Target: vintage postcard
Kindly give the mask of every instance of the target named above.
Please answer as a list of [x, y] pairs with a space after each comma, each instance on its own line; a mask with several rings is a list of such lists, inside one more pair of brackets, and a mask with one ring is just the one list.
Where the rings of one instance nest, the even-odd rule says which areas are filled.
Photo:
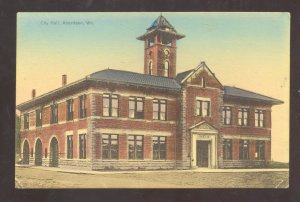
[[16, 123], [16, 158], [15, 187], [20, 189], [33, 188], [289, 188], [289, 139], [290, 13], [268, 12], [253, 13], [197, 12], [169, 12], [75, 13], [19, 12], [17, 16]]

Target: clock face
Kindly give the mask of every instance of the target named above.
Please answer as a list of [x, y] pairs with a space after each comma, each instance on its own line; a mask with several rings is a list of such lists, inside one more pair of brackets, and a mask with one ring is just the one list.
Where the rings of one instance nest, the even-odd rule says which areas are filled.
[[164, 52], [166, 56], [169, 56], [170, 52], [168, 49], [165, 49]]

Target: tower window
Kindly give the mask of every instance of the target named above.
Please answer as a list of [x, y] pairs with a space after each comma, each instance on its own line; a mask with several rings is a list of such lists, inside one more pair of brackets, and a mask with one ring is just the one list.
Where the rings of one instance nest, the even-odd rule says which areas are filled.
[[164, 76], [167, 77], [169, 76], [169, 62], [167, 61], [165, 61], [164, 66]]
[[152, 69], [152, 61], [150, 61], [148, 65], [149, 76], [150, 75], [152, 75], [153, 74]]

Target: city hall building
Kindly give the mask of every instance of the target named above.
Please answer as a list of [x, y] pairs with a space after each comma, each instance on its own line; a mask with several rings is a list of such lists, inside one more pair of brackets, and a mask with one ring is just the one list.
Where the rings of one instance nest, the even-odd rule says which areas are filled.
[[159, 16], [147, 30], [145, 34], [136, 38], [144, 42], [144, 74], [112, 69], [105, 69], [91, 74], [75, 82], [67, 84], [67, 75], [62, 75], [62, 87], [36, 97], [33, 89], [32, 99], [17, 106], [21, 116], [21, 163], [38, 166], [47, 166], [93, 170], [113, 169], [117, 170], [124, 169], [128, 170], [137, 169], [141, 170], [160, 169], [191, 169], [201, 167], [216, 168], [265, 167], [271, 159], [271, 106], [284, 103], [279, 100], [243, 89], [227, 86], [222, 84], [205, 62], [201, 62], [196, 68], [177, 74], [176, 59], [176, 41], [186, 36], [178, 33], [175, 29], [163, 16]]

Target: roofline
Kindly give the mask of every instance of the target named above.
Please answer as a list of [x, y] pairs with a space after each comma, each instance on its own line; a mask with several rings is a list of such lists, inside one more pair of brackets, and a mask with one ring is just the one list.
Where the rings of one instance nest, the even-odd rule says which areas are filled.
[[185, 82], [190, 76], [200, 68], [202, 67], [206, 67], [208, 70], [218, 82], [223, 88], [224, 88], [223, 84], [219, 81], [215, 75], [205, 63], [206, 62], [201, 62], [200, 65], [199, 65], [195, 68], [180, 82], [181, 84]]
[[[238, 89], [243, 91], [247, 91], [247, 92], [262, 96], [266, 97], [270, 99], [273, 99], [275, 104], [276, 103], [278, 102], [279, 104], [283, 104], [284, 102], [280, 100], [274, 98], [264, 95], [262, 95], [262, 94], [247, 90], [237, 87], [229, 86], [225, 85], [224, 87], [229, 87]], [[229, 96], [233, 96], [235, 95], [231, 95]], [[238, 97], [240, 96], [235, 96]], [[254, 97], [253, 99], [255, 99]], [[260, 98], [259, 100], [261, 100]]]
[[177, 92], [181, 90], [181, 88], [176, 89], [174, 88], [163, 87], [149, 86], [151, 85], [138, 84], [129, 82], [115, 81], [103, 79], [96, 79], [88, 77], [87, 80], [94, 81], [98, 82], [97, 81], [116, 84], [125, 84], [133, 86], [138, 86], [150, 88], [159, 89], [164, 90], [175, 91]]
[[144, 41], [146, 36], [148, 36], [152, 34], [157, 31], [157, 32], [161, 32], [173, 35], [175, 35], [177, 40], [184, 38], [185, 36], [186, 35], [175, 32], [171, 33], [170, 32], [159, 29], [156, 29], [148, 31], [146, 33], [138, 37], [136, 37], [136, 39]]
[[224, 97], [229, 97], [241, 99], [247, 100], [254, 101], [262, 102], [274, 105], [284, 104], [284, 102], [283, 101], [272, 98], [273, 99], [275, 100], [273, 101], [264, 100], [256, 98], [251, 98], [240, 96], [225, 94], [224, 93]]
[[67, 88], [69, 88], [73, 86], [78, 84], [87, 80], [87, 75], [86, 77], [76, 81], [68, 84], [64, 86], [53, 90], [39, 96], [33, 99], [29, 100], [17, 105], [16, 108], [16, 109], [21, 110], [18, 108], [21, 108], [28, 104], [32, 103], [30, 102], [35, 102], [41, 99], [50, 95], [52, 95], [63, 90]]

